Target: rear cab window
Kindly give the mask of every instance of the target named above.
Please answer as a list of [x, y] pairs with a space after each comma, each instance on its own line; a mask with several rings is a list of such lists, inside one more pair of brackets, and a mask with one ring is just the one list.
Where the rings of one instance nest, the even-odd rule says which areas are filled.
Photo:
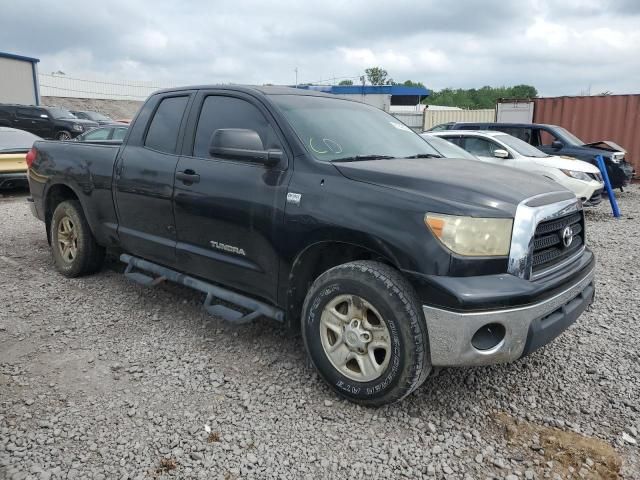
[[185, 112], [189, 97], [188, 95], [168, 97], [162, 99], [155, 112], [149, 126], [144, 143], [145, 147], [162, 152], [172, 154], [176, 153], [178, 137], [183, 116]]

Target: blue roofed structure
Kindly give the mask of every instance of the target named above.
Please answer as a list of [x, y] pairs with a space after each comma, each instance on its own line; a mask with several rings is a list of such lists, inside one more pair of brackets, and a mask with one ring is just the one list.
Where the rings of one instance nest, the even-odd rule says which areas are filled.
[[391, 105], [417, 105], [431, 93], [428, 89], [421, 87], [410, 87], [402, 85], [298, 85], [297, 88], [318, 91], [342, 96], [367, 103], [387, 111]]
[[0, 52], [0, 103], [14, 103], [31, 105], [39, 103], [40, 99], [37, 66], [39, 59], [5, 52]]

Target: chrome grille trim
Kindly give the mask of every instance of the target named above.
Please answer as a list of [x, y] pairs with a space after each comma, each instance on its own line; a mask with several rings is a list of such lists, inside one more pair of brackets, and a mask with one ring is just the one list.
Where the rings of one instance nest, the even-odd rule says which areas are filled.
[[[507, 271], [514, 276], [525, 279], [532, 279], [533, 250], [536, 230], [539, 223], [553, 220], [568, 216], [573, 213], [581, 213], [583, 204], [570, 192], [564, 192], [560, 191], [539, 195], [523, 200], [517, 207], [513, 225], [512, 236]], [[536, 279], [551, 272], [546, 270], [542, 272], [537, 272]], [[558, 201], [558, 194], [566, 194], [565, 198]], [[545, 197], [549, 197], [549, 203], [545, 203]], [[576, 261], [578, 256], [571, 258]], [[537, 206], [529, 206], [533, 203]], [[563, 262], [563, 267], [567, 264]], [[558, 268], [553, 268], [554, 272]]]

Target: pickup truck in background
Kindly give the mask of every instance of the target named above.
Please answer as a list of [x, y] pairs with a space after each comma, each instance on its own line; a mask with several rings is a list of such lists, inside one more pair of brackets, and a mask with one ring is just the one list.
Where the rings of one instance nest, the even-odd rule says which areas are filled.
[[501, 131], [527, 142], [547, 154], [557, 156], [566, 156], [585, 161], [597, 166], [596, 156], [603, 156], [612, 188], [622, 188], [630, 184], [635, 173], [634, 168], [625, 158], [626, 152], [623, 148], [611, 141], [602, 141], [587, 144], [564, 128], [556, 125], [542, 124], [496, 123], [450, 122], [432, 127], [429, 131], [458, 130], [484, 130]]
[[374, 406], [400, 400], [422, 385], [433, 367], [472, 366], [514, 361], [542, 347], [571, 325], [593, 300], [595, 258], [587, 246], [582, 206], [574, 194], [548, 179], [472, 160], [442, 158], [428, 143], [395, 118], [372, 106], [312, 91], [278, 87], [204, 86], [160, 91], [152, 95], [137, 114], [121, 146], [65, 142], [37, 142], [27, 156], [32, 213], [44, 222], [56, 267], [64, 276], [73, 277], [99, 271], [107, 248], [121, 254], [127, 278], [149, 286], [166, 279], [205, 292], [205, 310], [230, 322], [244, 323], [265, 315], [301, 332], [307, 353], [320, 374], [335, 391], [354, 402]]

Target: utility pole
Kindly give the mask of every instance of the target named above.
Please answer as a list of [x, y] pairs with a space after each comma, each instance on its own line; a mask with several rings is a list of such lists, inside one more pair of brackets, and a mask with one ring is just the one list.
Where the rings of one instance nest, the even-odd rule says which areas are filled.
[[297, 88], [298, 84], [298, 67], [296, 66], [294, 70], [295, 74], [295, 88]]

